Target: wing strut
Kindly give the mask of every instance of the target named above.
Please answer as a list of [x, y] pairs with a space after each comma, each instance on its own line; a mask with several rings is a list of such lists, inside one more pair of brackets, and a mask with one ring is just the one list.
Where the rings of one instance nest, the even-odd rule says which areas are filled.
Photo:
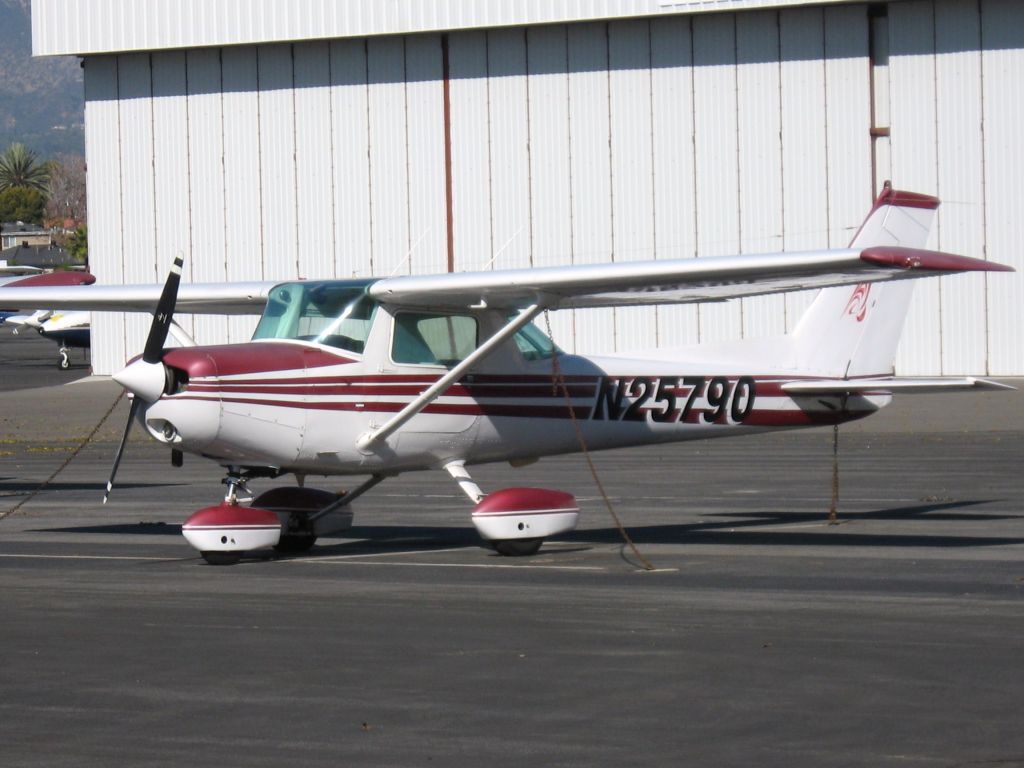
[[359, 450], [365, 451], [376, 442], [389, 436], [422, 410], [465, 374], [467, 370], [490, 354], [494, 349], [517, 332], [539, 314], [541, 306], [536, 303], [526, 308], [464, 359], [384, 424], [376, 429], [364, 433], [356, 441], [356, 445]]

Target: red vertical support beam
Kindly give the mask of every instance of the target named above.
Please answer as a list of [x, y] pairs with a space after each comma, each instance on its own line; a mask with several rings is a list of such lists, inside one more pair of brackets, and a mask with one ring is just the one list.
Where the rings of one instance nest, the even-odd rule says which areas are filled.
[[445, 172], [446, 237], [447, 251], [447, 272], [455, 272], [454, 257], [452, 188], [452, 153], [451, 130], [450, 93], [449, 45], [449, 34], [442, 34], [441, 39], [443, 79], [443, 105]]
[[[880, 95], [876, 81], [876, 69], [881, 66], [888, 67], [889, 59], [888, 20], [888, 6], [880, 3], [874, 3], [867, 7], [869, 27], [868, 57], [869, 61], [870, 115], [871, 126], [868, 131], [871, 143], [871, 158], [872, 198], [876, 198], [880, 191], [878, 145], [880, 141], [888, 142], [890, 135], [890, 118], [888, 107], [885, 111], [886, 116], [885, 125], [879, 124], [878, 108]], [[884, 171], [885, 181], [889, 178], [891, 168], [887, 167]], [[884, 97], [888, 100], [888, 74], [885, 83], [886, 92]]]

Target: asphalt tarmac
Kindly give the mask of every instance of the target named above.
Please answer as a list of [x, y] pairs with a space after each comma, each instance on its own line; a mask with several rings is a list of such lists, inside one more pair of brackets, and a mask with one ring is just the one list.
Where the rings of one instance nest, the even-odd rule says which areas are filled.
[[99, 501], [127, 408], [122, 399], [95, 438], [43, 487], [118, 397], [119, 388], [104, 379], [42, 387], [88, 374], [88, 369], [58, 372], [52, 343], [10, 337], [5, 329], [0, 336], [0, 758], [4, 766], [216, 765], [385, 766], [1024, 766], [1024, 476], [1024, 396], [1020, 392], [909, 397], [840, 434], [840, 525], [826, 524], [831, 495], [831, 430], [812, 430], [595, 455], [600, 480], [651, 571], [624, 545], [581, 456], [547, 460], [523, 469], [495, 466], [473, 472], [484, 488], [532, 484], [574, 492], [583, 508], [580, 530], [549, 543], [533, 558], [505, 559], [477, 545], [466, 500], [446, 475], [428, 472], [387, 481], [356, 503], [356, 526], [343, 537], [323, 539], [308, 558], [246, 560], [234, 567], [210, 567], [181, 539], [179, 524], [189, 513], [220, 498], [220, 469], [198, 459], [173, 470], [165, 450], [141, 437], [132, 440], [109, 505]]

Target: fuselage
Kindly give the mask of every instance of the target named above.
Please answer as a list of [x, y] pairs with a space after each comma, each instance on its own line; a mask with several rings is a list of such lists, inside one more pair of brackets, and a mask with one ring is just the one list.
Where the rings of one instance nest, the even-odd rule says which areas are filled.
[[[237, 466], [266, 466], [308, 474], [385, 474], [443, 466], [451, 461], [525, 463], [537, 458], [587, 449], [596, 450], [837, 423], [866, 416], [888, 402], [888, 395], [811, 397], [786, 395], [781, 385], [814, 373], [789, 371], [769, 355], [668, 353], [648, 360], [622, 356], [590, 357], [560, 353], [534, 328], [503, 344], [386, 439], [360, 450], [356, 439], [388, 420], [442, 376], [477, 342], [490, 336], [508, 320], [502, 313], [481, 309], [456, 316], [362, 305], [311, 334], [281, 330], [295, 295], [283, 306], [268, 308], [276, 314], [269, 334], [264, 320], [252, 343], [167, 350], [162, 361], [174, 375], [164, 395], [144, 409], [141, 417], [150, 434], [176, 448]], [[291, 293], [310, 288], [292, 285]]]

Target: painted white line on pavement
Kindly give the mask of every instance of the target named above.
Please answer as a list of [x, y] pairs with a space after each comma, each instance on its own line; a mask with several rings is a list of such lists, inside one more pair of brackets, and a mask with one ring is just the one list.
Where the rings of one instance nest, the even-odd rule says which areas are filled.
[[471, 549], [476, 549], [479, 547], [458, 547], [452, 548], [421, 550], [414, 550], [399, 552], [390, 551], [386, 552], [368, 553], [344, 555], [330, 555], [301, 557], [282, 560], [282, 562], [299, 562], [351, 560], [357, 558], [367, 558], [395, 556], [440, 553], [460, 551]]
[[606, 571], [606, 568], [598, 566], [525, 565], [469, 563], [437, 563], [366, 560], [359, 560], [339, 558], [323, 559], [298, 559], [283, 561], [296, 563], [316, 565], [380, 565], [437, 568], [519, 569], [542, 570], [588, 571]]
[[111, 556], [89, 555], [65, 555], [43, 554], [24, 554], [0, 553], [0, 558], [17, 559], [41, 559], [64, 560], [113, 560], [136, 561], [168, 561], [192, 559], [191, 557], [187, 558], [158, 557], [142, 556]]

